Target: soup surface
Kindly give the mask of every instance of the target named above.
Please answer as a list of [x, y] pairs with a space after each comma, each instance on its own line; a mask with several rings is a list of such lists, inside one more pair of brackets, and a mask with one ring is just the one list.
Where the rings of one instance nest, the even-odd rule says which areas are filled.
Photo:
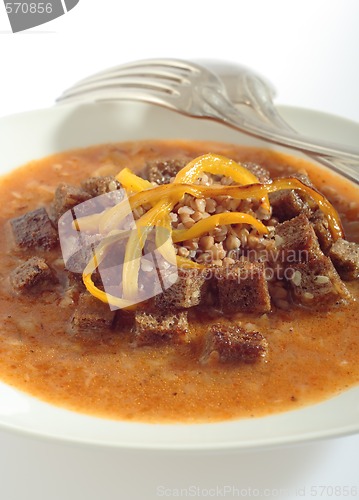
[[28, 257], [25, 250], [15, 246], [8, 221], [38, 207], [49, 206], [59, 182], [77, 185], [87, 177], [115, 175], [126, 166], [139, 173], [148, 161], [159, 159], [192, 158], [210, 152], [217, 153], [241, 162], [253, 162], [267, 168], [273, 176], [287, 176], [294, 172], [305, 170], [314, 184], [334, 205], [340, 214], [348, 240], [359, 242], [359, 188], [350, 182], [305, 161], [274, 152], [218, 143], [173, 141], [144, 141], [99, 146], [64, 153], [30, 163], [1, 179], [0, 192], [2, 203], [0, 215], [1, 238], [0, 243], [0, 376], [5, 382], [44, 400], [69, 409], [108, 418], [150, 422], [199, 422], [262, 416], [311, 404], [340, 393], [359, 382], [359, 281], [355, 280], [344, 282], [353, 298], [323, 309], [299, 306], [284, 308], [274, 305], [271, 311], [263, 314], [241, 312], [219, 318], [225, 324], [234, 325], [238, 322], [256, 326], [269, 344], [266, 358], [257, 363], [202, 363], [201, 358], [202, 340], [211, 325], [218, 323], [218, 315], [211, 307], [190, 311], [190, 325], [193, 342], [178, 344], [164, 342], [159, 345], [134, 346], [131, 321], [117, 321], [113, 327], [100, 330], [75, 332], [68, 328], [77, 306], [76, 300], [61, 291], [61, 252], [59, 247], [46, 251], [37, 251], [37, 255], [45, 255], [50, 267], [57, 270], [60, 285], [33, 293], [17, 293], [12, 288], [8, 275]]

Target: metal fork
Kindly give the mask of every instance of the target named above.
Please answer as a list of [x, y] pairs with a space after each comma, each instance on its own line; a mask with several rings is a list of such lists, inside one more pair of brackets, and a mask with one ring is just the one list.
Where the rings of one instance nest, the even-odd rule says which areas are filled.
[[[203, 60], [198, 62], [214, 73], [219, 75], [226, 89], [228, 97], [232, 104], [237, 108], [239, 112], [243, 112], [243, 108], [252, 110], [255, 114], [262, 122], [280, 130], [298, 134], [298, 132], [285, 121], [276, 108], [273, 101], [276, 92], [272, 84], [247, 67], [232, 62], [212, 60]], [[314, 160], [348, 177], [353, 180], [358, 181], [359, 171], [359, 163], [356, 168], [352, 165], [330, 159], [321, 155], [307, 152], [307, 155]]]
[[[132, 100], [142, 101], [160, 105], [192, 117], [213, 119], [245, 133], [270, 142], [305, 152], [328, 166], [357, 180], [359, 168], [359, 149], [352, 148], [316, 140], [300, 135], [293, 130], [277, 113], [272, 101], [272, 90], [265, 81], [250, 71], [237, 71], [238, 92], [242, 85], [242, 100], [245, 106], [239, 110], [231, 102], [225, 84], [215, 72], [197, 63], [174, 59], [152, 59], [125, 64], [96, 74], [79, 82], [65, 92], [57, 99], [58, 103], [93, 101]], [[233, 86], [230, 95], [235, 101]]]

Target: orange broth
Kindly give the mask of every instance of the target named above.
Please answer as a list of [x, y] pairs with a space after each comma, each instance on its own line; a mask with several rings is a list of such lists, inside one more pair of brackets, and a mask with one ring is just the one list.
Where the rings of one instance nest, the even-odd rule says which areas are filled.
[[[359, 242], [358, 204], [359, 187], [340, 177], [303, 160], [270, 151], [210, 142], [166, 141], [142, 141], [98, 146], [59, 154], [32, 162], [2, 178], [0, 185], [2, 205], [0, 214], [1, 238], [0, 245], [0, 376], [3, 381], [40, 399], [76, 411], [107, 418], [149, 422], [207, 422], [248, 417], [256, 417], [298, 408], [335, 395], [359, 383], [359, 280], [345, 283], [356, 300], [320, 312], [301, 307], [286, 311], [275, 309], [266, 315], [241, 314], [221, 320], [230, 322], [242, 320], [255, 324], [267, 339], [270, 348], [266, 360], [255, 364], [203, 365], [198, 359], [199, 342], [183, 345], [166, 344], [136, 348], [131, 345], [132, 334], [130, 325], [101, 332], [74, 334], [69, 332], [68, 325], [76, 307], [52, 291], [38, 295], [17, 295], [10, 289], [8, 275], [24, 258], [24, 252], [11, 245], [8, 228], [9, 219], [49, 203], [59, 182], [78, 184], [88, 176], [116, 174], [125, 166], [138, 171], [148, 160], [159, 158], [193, 157], [209, 152], [218, 153], [239, 161], [252, 161], [266, 167], [274, 176], [305, 169], [314, 183], [334, 204], [341, 214], [348, 239]], [[201, 339], [210, 324], [219, 320], [209, 311], [205, 313], [191, 312], [191, 328], [194, 338]], [[60, 249], [45, 253], [50, 264], [60, 257]]]

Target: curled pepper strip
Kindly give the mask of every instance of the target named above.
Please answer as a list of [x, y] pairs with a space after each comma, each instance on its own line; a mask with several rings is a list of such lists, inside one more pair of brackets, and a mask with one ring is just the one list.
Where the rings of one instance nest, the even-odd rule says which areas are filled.
[[[115, 229], [124, 218], [129, 215], [135, 207], [131, 206], [126, 198], [116, 205], [108, 209], [102, 213], [102, 217], [93, 218], [93, 222], [97, 229], [101, 234], [105, 234], [109, 231]], [[116, 179], [126, 191], [128, 196], [132, 196], [130, 193], [134, 194], [148, 190], [154, 187], [151, 182], [141, 178], [127, 168], [122, 169], [116, 177]], [[85, 226], [90, 227], [90, 221], [85, 221]]]
[[205, 267], [205, 265], [195, 262], [187, 258], [179, 256], [178, 255], [176, 259], [177, 261], [177, 265], [179, 268], [188, 269], [192, 268], [199, 269], [204, 269]]
[[[189, 194], [196, 198], [204, 198], [222, 196], [231, 197], [238, 200], [251, 199], [264, 200], [264, 204], [269, 208], [269, 194], [281, 190], [298, 190], [304, 192], [316, 201], [328, 220], [330, 232], [335, 240], [343, 236], [343, 230], [339, 216], [335, 209], [325, 197], [296, 178], [284, 178], [275, 180], [271, 183], [261, 184], [255, 176], [241, 165], [222, 156], [207, 154], [193, 160], [177, 174], [173, 183], [154, 187], [151, 183], [137, 176], [128, 169], [123, 169], [116, 178], [128, 192], [128, 199], [124, 200], [101, 214], [81, 219], [76, 228], [99, 231], [103, 234], [109, 234], [135, 209], [143, 205], [149, 204], [153, 207], [135, 222], [137, 230], [132, 230], [126, 247], [123, 271], [123, 282], [124, 300], [112, 296], [100, 290], [94, 285], [91, 276], [102, 260], [106, 249], [115, 241], [108, 238], [98, 247], [83, 274], [83, 280], [89, 292], [100, 300], [122, 308], [128, 308], [132, 303], [127, 299], [135, 296], [138, 290], [138, 278], [142, 253], [147, 238], [151, 230], [156, 228], [156, 245], [164, 257], [174, 259], [170, 251], [170, 242], [159, 235], [161, 226], [172, 233], [174, 243], [197, 237], [210, 231], [219, 224], [236, 224], [241, 223], [253, 225], [261, 235], [269, 231], [262, 223], [250, 215], [237, 212], [231, 212], [213, 215], [196, 223], [189, 230], [171, 230], [169, 213], [185, 194]], [[239, 184], [227, 186], [206, 186], [193, 184], [205, 172], [230, 177]], [[203, 268], [205, 266], [177, 255], [176, 260], [178, 267], [188, 267]]]
[[156, 204], [151, 210], [163, 213], [169, 213], [182, 197], [186, 194], [190, 194], [196, 198], [215, 196], [226, 196], [228, 189], [232, 187], [230, 196], [236, 197], [232, 194], [239, 194], [236, 199], [245, 199], [249, 197], [257, 197], [266, 193], [261, 184], [252, 185], [257, 187], [250, 192], [244, 192], [239, 189], [248, 186], [203, 186], [188, 184], [177, 184], [173, 183], [171, 184], [161, 185], [129, 196], [128, 200], [124, 200], [104, 214], [99, 224], [99, 229], [101, 233], [106, 233], [116, 228], [123, 219], [135, 209], [145, 204]]
[[137, 231], [133, 231], [126, 245], [125, 257], [123, 267], [123, 293], [125, 298], [133, 298], [136, 296], [138, 289], [138, 277], [140, 269], [142, 251], [144, 247], [146, 239], [150, 230], [152, 230], [152, 226], [145, 227], [137, 225]]
[[331, 203], [320, 193], [316, 190], [308, 186], [296, 178], [283, 178], [274, 180], [271, 184], [264, 184], [268, 193], [274, 192], [279, 190], [292, 189], [302, 191], [307, 194], [318, 203], [320, 209], [326, 216], [328, 220], [329, 229], [334, 240], [335, 241], [340, 238], [344, 237], [344, 230], [338, 213]]
[[[274, 180], [271, 184], [255, 184], [240, 186], [236, 185], [226, 186], [205, 186], [186, 184], [172, 184], [159, 186], [130, 196], [128, 200], [129, 204], [132, 209], [136, 208], [144, 204], [157, 201], [158, 203], [152, 210], [171, 210], [176, 203], [182, 198], [185, 193], [190, 194], [196, 198], [226, 196], [239, 200], [251, 198], [260, 199], [265, 195], [279, 190], [292, 189], [303, 191], [316, 201], [323, 212], [328, 218], [331, 232], [334, 238], [338, 239], [343, 233], [339, 216], [336, 210], [324, 196], [314, 189], [302, 183], [299, 179], [291, 178], [282, 178]], [[120, 213], [122, 201], [116, 207]], [[114, 229], [110, 223], [106, 228], [108, 230]], [[166, 202], [158, 201], [165, 197], [167, 198]], [[106, 213], [103, 217], [107, 217]]]
[[[193, 184], [205, 172], [230, 177], [236, 182], [242, 185], [258, 183], [257, 177], [244, 167], [232, 160], [220, 155], [206, 154], [191, 161], [177, 173], [174, 181], [170, 186], [181, 184]], [[150, 182], [137, 176], [126, 167], [118, 174], [116, 178], [122, 185], [127, 190], [138, 193], [150, 191], [151, 189], [168, 188], [169, 185], [160, 186], [154, 188]], [[106, 215], [99, 225], [101, 234], [116, 227], [119, 218], [120, 220], [130, 213], [124, 202], [122, 205], [122, 211], [114, 207], [108, 211]], [[264, 193], [265, 203], [265, 207], [269, 210], [269, 201], [266, 193]], [[149, 198], [146, 202], [144, 198], [141, 204], [152, 203]], [[161, 197], [166, 193], [161, 193]], [[137, 207], [131, 205], [133, 209]]]
[[[237, 183], [241, 185], [259, 183], [257, 177], [246, 168], [238, 163], [221, 155], [211, 154], [205, 154], [193, 160], [180, 170], [176, 176], [174, 182], [179, 183], [193, 183], [205, 172], [232, 178]], [[270, 206], [268, 197], [265, 195], [265, 208], [269, 209]]]
[[107, 213], [109, 209], [105, 209], [103, 212], [86, 216], [73, 220], [72, 224], [72, 228], [77, 231], [81, 231], [89, 233], [99, 233], [99, 226], [104, 217], [105, 213]]
[[131, 308], [132, 304], [130, 301], [116, 297], [101, 290], [95, 285], [92, 279], [92, 275], [99, 266], [105, 257], [107, 248], [115, 242], [122, 240], [128, 237], [130, 231], [123, 231], [119, 233], [108, 237], [97, 246], [92, 257], [83, 272], [83, 281], [85, 286], [89, 293], [99, 300], [105, 303], [108, 303], [118, 308]]
[[191, 161], [177, 173], [174, 183], [193, 183], [205, 172], [217, 175], [221, 175], [227, 177], [231, 177], [236, 182], [240, 184], [249, 184], [258, 182], [256, 176], [247, 169], [241, 165], [232, 160], [220, 155], [210, 154], [205, 154]]
[[261, 222], [249, 214], [238, 212], [230, 212], [226, 213], [222, 213], [213, 215], [205, 219], [203, 219], [194, 224], [191, 228], [183, 230], [173, 230], [173, 240], [175, 243], [196, 238], [212, 230], [218, 225], [241, 224], [249, 224], [255, 227], [260, 234], [266, 234], [269, 232], [266, 226]]
[[[96, 218], [96, 224], [99, 220], [99, 226], [100, 232], [105, 233], [112, 230], [134, 209], [146, 203], [157, 204], [150, 210], [159, 211], [165, 213], [171, 210], [178, 201], [187, 193], [197, 198], [223, 196], [228, 196], [238, 200], [241, 200], [250, 198], [261, 199], [264, 195], [281, 190], [290, 189], [298, 190], [304, 192], [317, 202], [320, 208], [328, 218], [329, 226], [332, 235], [335, 240], [343, 236], [343, 230], [339, 216], [336, 210], [324, 196], [314, 189], [302, 183], [299, 179], [291, 178], [282, 178], [274, 180], [271, 184], [254, 184], [242, 186], [233, 185], [229, 186], [202, 186], [186, 184], [177, 184], [163, 185], [156, 187], [131, 195], [126, 202], [123, 201], [102, 215], [101, 219]], [[86, 223], [91, 224], [90, 220]]]
[[135, 174], [128, 168], [123, 168], [116, 177], [116, 179], [122, 186], [124, 188], [129, 191], [135, 192], [139, 192], [153, 187], [152, 183], [140, 177]]
[[136, 222], [137, 231], [132, 231], [131, 235], [126, 246], [123, 270], [123, 290], [124, 296], [128, 298], [136, 295], [138, 288], [138, 278], [140, 267], [140, 261], [146, 240], [149, 233], [159, 222], [163, 216], [163, 210], [158, 210], [157, 205], [163, 205], [163, 202], [160, 202], [147, 212], [138, 220]]
[[171, 222], [169, 214], [165, 214], [162, 219], [159, 220], [156, 226], [156, 248], [166, 261], [173, 265], [176, 265], [176, 256], [173, 244], [173, 240], [171, 237], [172, 233]]

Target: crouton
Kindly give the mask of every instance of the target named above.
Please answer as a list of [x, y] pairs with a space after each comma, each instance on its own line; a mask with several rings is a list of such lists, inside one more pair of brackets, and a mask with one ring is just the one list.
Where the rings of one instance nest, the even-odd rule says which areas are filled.
[[162, 310], [189, 308], [193, 307], [205, 302], [209, 284], [208, 275], [206, 271], [193, 268], [189, 269], [178, 268], [178, 277], [176, 282], [162, 293], [158, 295], [154, 298], [155, 308]]
[[147, 177], [150, 182], [155, 182], [158, 184], [166, 184], [170, 182], [171, 178], [175, 177], [178, 172], [190, 161], [185, 158], [182, 159], [156, 160], [147, 163]]
[[138, 346], [151, 345], [156, 344], [160, 342], [169, 340], [173, 343], [185, 343], [189, 341], [189, 327], [186, 311], [169, 312], [141, 311], [136, 311], [135, 316], [135, 337], [134, 344]]
[[93, 197], [99, 196], [116, 190], [120, 188], [120, 183], [112, 176], [101, 176], [97, 177], [91, 177], [84, 180], [81, 184], [81, 188], [87, 192]]
[[276, 232], [277, 248], [281, 255], [283, 262], [295, 262], [308, 261], [309, 257], [321, 256], [322, 252], [319, 245], [318, 239], [311, 224], [308, 219], [304, 214], [300, 214], [300, 215], [288, 221], [286, 221], [276, 226]]
[[15, 243], [21, 248], [27, 249], [32, 248], [37, 248], [45, 250], [50, 250], [54, 248], [58, 245], [58, 234], [56, 230], [53, 226], [45, 208], [41, 207], [11, 220], [10, 223], [13, 232]]
[[341, 277], [345, 280], [354, 280], [359, 278], [359, 244], [354, 242], [350, 242], [343, 239], [338, 239], [332, 246], [330, 250], [329, 255], [334, 265]]
[[341, 280], [330, 259], [324, 255], [320, 258], [318, 257], [309, 259], [308, 262], [294, 263], [290, 265], [291, 275], [287, 274], [291, 289], [294, 302], [302, 305], [319, 308], [325, 308], [335, 303], [350, 299], [350, 294], [343, 282]]
[[243, 162], [245, 163], [241, 163], [244, 167], [257, 177], [258, 181], [261, 183], [266, 183], [270, 181], [271, 177], [269, 171], [267, 170], [263, 167], [262, 166], [252, 162]]
[[328, 219], [322, 211], [318, 209], [318, 210], [314, 211], [310, 218], [310, 222], [313, 226], [314, 230], [319, 242], [320, 247], [325, 254], [329, 254], [328, 253], [334, 241], [331, 233], [329, 227]]
[[228, 267], [220, 268], [215, 274], [218, 293], [218, 299], [219, 305], [223, 312], [228, 313], [244, 312], [253, 313], [262, 313], [269, 312], [271, 308], [269, 291], [265, 276], [265, 268], [263, 263], [244, 261], [241, 261]]
[[44, 259], [36, 256], [29, 259], [14, 269], [10, 275], [10, 282], [15, 291], [23, 292], [31, 289], [41, 284], [52, 282], [56, 282], [56, 278]]
[[57, 222], [64, 213], [73, 208], [79, 204], [84, 202], [90, 199], [91, 195], [83, 189], [81, 188], [63, 183], [58, 185], [58, 186], [55, 192], [54, 198], [51, 210], [51, 215], [53, 220]]
[[206, 363], [212, 363], [219, 362], [224, 363], [239, 362], [247, 364], [251, 364], [257, 362], [266, 355], [268, 347], [268, 343], [261, 333], [255, 330], [248, 330], [239, 325], [231, 325], [227, 326], [223, 324], [216, 324], [211, 326], [206, 336], [206, 340], [201, 362]]
[[71, 322], [72, 330], [76, 333], [91, 331], [100, 331], [111, 328], [114, 322], [115, 316], [115, 312], [110, 310], [109, 306], [95, 298], [87, 292], [80, 295], [78, 305]]
[[324, 255], [319, 245], [318, 239], [311, 224], [305, 214], [301, 215], [291, 220], [278, 225], [275, 232], [280, 239], [278, 246], [282, 262], [285, 268], [284, 276], [289, 283], [292, 290], [293, 297], [295, 302], [303, 305], [320, 306], [328, 306], [334, 302], [350, 298], [350, 294], [341, 280], [330, 259]]
[[[312, 210], [317, 209], [316, 203], [303, 193], [295, 190], [280, 190], [269, 194], [269, 197], [272, 209], [273, 216], [277, 217], [280, 222], [292, 219], [300, 214], [304, 214], [309, 217], [312, 215]], [[290, 176], [299, 180], [309, 187], [313, 187], [313, 185], [308, 177], [304, 174], [297, 174], [297, 173]]]

